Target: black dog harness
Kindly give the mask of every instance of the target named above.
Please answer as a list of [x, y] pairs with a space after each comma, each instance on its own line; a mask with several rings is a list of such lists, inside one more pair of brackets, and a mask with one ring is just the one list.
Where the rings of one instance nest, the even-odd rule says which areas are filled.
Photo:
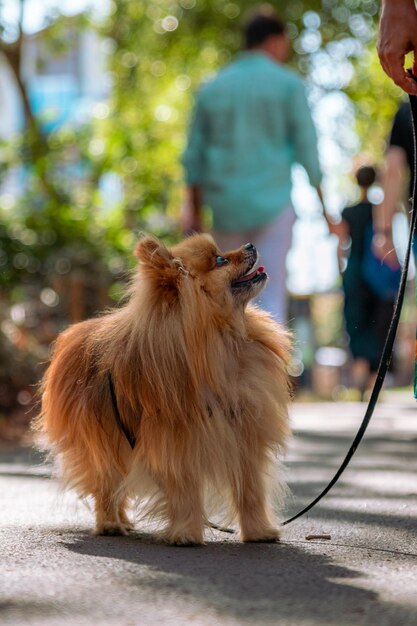
[[113, 381], [110, 370], [108, 370], [107, 375], [108, 383], [111, 399], [115, 419], [118, 427], [121, 432], [127, 440], [132, 450], [134, 449], [137, 441], [136, 437], [132, 434], [124, 423], [121, 416], [118, 406], [116, 394]]

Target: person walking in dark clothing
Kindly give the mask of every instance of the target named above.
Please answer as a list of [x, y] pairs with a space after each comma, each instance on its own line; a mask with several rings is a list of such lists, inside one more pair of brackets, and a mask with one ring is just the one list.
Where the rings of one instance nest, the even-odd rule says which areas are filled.
[[374, 207], [368, 199], [368, 191], [375, 181], [377, 173], [373, 167], [363, 166], [356, 173], [356, 179], [361, 191], [360, 199], [358, 203], [343, 210], [339, 239], [339, 258], [341, 258], [342, 271], [344, 296], [344, 315], [346, 331], [349, 337], [349, 345], [353, 360], [351, 373], [353, 386], [360, 391], [362, 399], [366, 390], [371, 387], [379, 364], [394, 307], [394, 297], [382, 298], [372, 289], [364, 277], [364, 261], [373, 237], [366, 234], [372, 231]]

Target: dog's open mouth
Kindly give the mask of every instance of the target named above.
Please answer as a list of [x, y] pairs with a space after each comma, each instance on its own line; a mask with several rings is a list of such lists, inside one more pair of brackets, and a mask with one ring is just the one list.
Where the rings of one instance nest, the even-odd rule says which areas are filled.
[[250, 268], [247, 272], [238, 278], [233, 280], [231, 284], [232, 288], [238, 288], [249, 284], [253, 284], [259, 282], [267, 277], [264, 266], [261, 265], [254, 269]]

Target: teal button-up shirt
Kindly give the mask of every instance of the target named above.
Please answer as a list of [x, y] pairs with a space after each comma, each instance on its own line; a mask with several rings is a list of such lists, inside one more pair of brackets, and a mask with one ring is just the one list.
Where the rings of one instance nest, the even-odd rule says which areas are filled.
[[291, 167], [296, 162], [304, 166], [314, 187], [320, 185], [321, 175], [317, 147], [317, 137], [305, 93], [304, 84], [295, 73], [261, 52], [247, 52], [239, 55], [235, 61], [223, 69], [211, 80], [202, 86], [198, 92], [189, 134], [188, 144], [183, 156], [186, 183], [201, 187], [205, 204], [212, 208], [214, 229], [220, 231], [235, 231], [262, 227], [275, 219], [291, 201]]

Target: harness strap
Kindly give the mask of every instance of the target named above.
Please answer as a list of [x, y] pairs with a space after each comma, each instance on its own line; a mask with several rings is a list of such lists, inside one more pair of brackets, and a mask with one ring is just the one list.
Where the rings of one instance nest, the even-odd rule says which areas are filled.
[[[134, 449], [137, 441], [136, 437], [131, 433], [122, 420], [118, 406], [114, 385], [111, 374], [110, 370], [107, 370], [107, 376], [108, 382], [114, 414], [117, 426], [121, 432], [127, 440], [132, 450]], [[224, 533], [234, 534], [235, 533], [234, 529], [229, 528], [221, 526], [211, 522], [208, 519], [207, 526]]]
[[132, 450], [135, 448], [136, 442], [136, 437], [132, 434], [124, 423], [121, 416], [118, 406], [116, 394], [110, 370], [107, 370], [107, 376], [108, 382], [114, 414], [117, 425], [120, 430], [127, 440]]

